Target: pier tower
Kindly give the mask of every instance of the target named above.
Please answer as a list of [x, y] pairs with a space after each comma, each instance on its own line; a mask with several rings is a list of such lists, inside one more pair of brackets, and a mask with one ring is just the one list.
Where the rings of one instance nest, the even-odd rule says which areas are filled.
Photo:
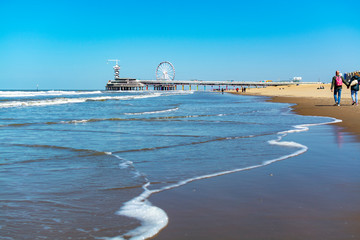
[[106, 85], [106, 90], [124, 91], [139, 90], [143, 90], [143, 89], [145, 85], [133, 78], [120, 78], [119, 71], [120, 71], [120, 67], [118, 64], [119, 60], [117, 59], [111, 59], [107, 61], [109, 62], [111, 61], [115, 62], [115, 66], [113, 66], [114, 72], [114, 80], [109, 80], [107, 84]]

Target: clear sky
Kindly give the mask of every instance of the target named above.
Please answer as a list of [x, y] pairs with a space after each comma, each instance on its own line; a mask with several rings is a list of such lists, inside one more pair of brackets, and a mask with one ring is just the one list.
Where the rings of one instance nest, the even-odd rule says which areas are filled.
[[285, 80], [297, 76], [302, 76], [304, 81], [323, 81], [328, 82], [337, 68], [342, 72], [360, 70], [360, 1], [313, 1], [233, 1], [227, 0], [217, 1], [175, 0], [169, 1], [111, 0], [91, 1], [60, 0], [46, 1], [30, 1], [0, 0], [0, 89], [34, 89], [38, 83], [40, 89], [103, 89], [107, 81], [113, 78], [112, 63], [107, 65], [106, 60], [116, 58], [120, 60], [120, 76], [142, 79], [155, 79], [155, 71], [158, 64], [163, 61], [171, 61], [176, 68], [176, 79], [181, 80], [197, 79], [202, 80], [224, 80], [257, 81], [269, 79], [274, 80]]

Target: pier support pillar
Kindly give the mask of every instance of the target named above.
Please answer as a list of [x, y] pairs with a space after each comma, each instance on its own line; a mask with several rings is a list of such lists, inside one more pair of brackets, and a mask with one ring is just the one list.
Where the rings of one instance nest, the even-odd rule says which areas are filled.
[[197, 86], [197, 92], [198, 90], [198, 84]]
[[189, 89], [191, 92], [191, 85], [189, 85]]
[[184, 91], [184, 85], [182, 85], [182, 91]]

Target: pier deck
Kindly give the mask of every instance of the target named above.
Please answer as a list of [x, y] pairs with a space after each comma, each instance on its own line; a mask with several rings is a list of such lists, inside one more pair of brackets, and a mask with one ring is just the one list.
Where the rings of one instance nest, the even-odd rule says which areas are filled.
[[119, 80], [109, 80], [106, 86], [106, 90], [115, 90], [119, 91], [124, 90], [149, 90], [149, 88], [155, 90], [177, 90], [177, 86], [181, 86], [184, 91], [184, 86], [188, 86], [191, 91], [191, 86], [195, 86], [197, 90], [199, 86], [204, 86], [204, 90], [207, 86], [211, 87], [218, 86], [219, 88], [238, 87], [256, 87], [279, 86], [293, 85], [304, 84], [319, 84], [316, 82], [295, 82], [291, 81], [283, 82], [267, 82], [261, 81], [257, 82], [253, 81], [212, 81], [190, 80], [148, 80], [124, 79]]

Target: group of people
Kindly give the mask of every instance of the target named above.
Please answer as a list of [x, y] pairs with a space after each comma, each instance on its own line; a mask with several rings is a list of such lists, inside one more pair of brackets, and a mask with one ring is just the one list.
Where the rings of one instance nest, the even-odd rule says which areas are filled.
[[[246, 92], [246, 87], [241, 87], [241, 92]], [[239, 92], [239, 88], [236, 88], [236, 92]]]
[[360, 74], [358, 73], [354, 74], [349, 80], [350, 81], [346, 81], [340, 73], [339, 71], [336, 71], [336, 75], [332, 78], [331, 91], [334, 92], [334, 97], [335, 103], [334, 105], [340, 106], [340, 105], [342, 86], [344, 84], [346, 85], [348, 89], [351, 88], [352, 105], [358, 105], [358, 95], [360, 80]]

